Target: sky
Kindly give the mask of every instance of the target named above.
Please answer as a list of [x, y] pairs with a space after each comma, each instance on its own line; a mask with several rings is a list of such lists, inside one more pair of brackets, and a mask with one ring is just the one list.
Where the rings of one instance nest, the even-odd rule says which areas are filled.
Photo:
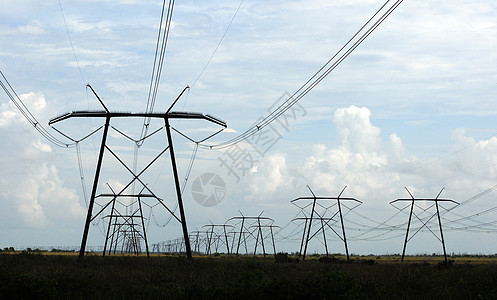
[[[304, 223], [300, 218], [310, 216], [310, 202], [297, 206], [290, 201], [311, 195], [336, 198], [345, 187], [342, 196], [362, 201], [341, 201], [349, 252], [360, 254], [394, 254], [402, 251], [409, 214], [409, 202], [389, 204], [392, 200], [411, 198], [406, 189], [416, 198], [431, 199], [439, 197], [461, 203], [440, 202], [441, 219], [447, 253], [497, 253], [497, 193], [497, 111], [493, 102], [497, 95], [497, 5], [490, 1], [405, 1], [345, 60], [284, 115], [256, 135], [231, 147], [214, 150], [199, 148], [183, 192], [185, 211], [189, 231], [206, 231], [209, 224], [240, 226], [238, 216], [263, 216], [272, 219], [278, 251], [299, 252]], [[245, 131], [290, 96], [324, 65], [385, 2], [375, 0], [342, 1], [176, 1], [154, 111], [165, 112], [184, 88], [190, 86], [173, 110], [206, 113], [226, 121], [228, 128], [208, 141], [209, 145], [219, 144]], [[111, 111], [145, 112], [163, 1], [106, 0], [66, 1], [0, 0], [0, 69], [37, 121], [62, 140], [67, 140], [47, 125], [50, 119], [73, 110], [102, 110], [101, 106], [85, 84], [89, 83]], [[79, 247], [102, 134], [101, 130], [79, 143], [82, 169], [75, 148], [58, 147], [41, 136], [2, 91], [0, 98], [0, 206], [0, 247]], [[407, 254], [443, 253], [434, 203], [416, 201]], [[143, 173], [143, 182], [131, 186], [137, 193], [146, 185], [163, 199], [166, 206], [174, 210], [176, 197], [168, 151]], [[162, 206], [147, 198], [144, 209], [149, 245], [181, 237], [181, 228]], [[130, 138], [139, 138], [143, 119], [113, 120], [107, 145], [132, 167], [136, 151]], [[131, 173], [106, 151], [97, 191], [102, 194], [123, 189], [130, 181]], [[104, 124], [102, 118], [65, 120], [54, 126], [77, 141]], [[168, 145], [162, 129], [139, 148], [136, 163], [138, 173]], [[203, 121], [173, 120], [171, 126], [197, 141], [220, 129], [214, 124]], [[181, 185], [185, 180], [195, 144], [175, 132], [174, 143]], [[95, 218], [90, 229], [88, 246], [104, 245], [108, 211]], [[327, 229], [329, 253], [344, 253], [344, 242], [331, 229]], [[318, 204], [316, 212], [324, 218], [333, 216], [337, 210], [336, 199]], [[310, 241], [308, 253], [325, 251], [321, 232]], [[137, 209], [133, 199], [122, 199], [121, 211]], [[341, 235], [340, 219], [335, 215], [330, 226]], [[155, 119], [150, 126], [152, 131], [164, 125]], [[106, 201], [98, 198], [97, 207]]]

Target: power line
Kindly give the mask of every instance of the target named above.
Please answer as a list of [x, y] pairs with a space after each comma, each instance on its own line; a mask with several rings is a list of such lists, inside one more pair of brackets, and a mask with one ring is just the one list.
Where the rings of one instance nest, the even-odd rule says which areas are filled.
[[64, 23], [66, 31], [71, 47], [76, 63], [81, 77], [84, 84], [86, 83], [85, 79], [83, 75], [82, 70], [79, 63], [73, 44], [69, 31], [64, 13], [62, 5], [60, 0], [58, 0], [59, 5]]
[[[146, 113], [150, 113], [153, 112], [155, 103], [160, 81], [164, 58], [165, 56], [168, 37], [171, 24], [174, 4], [174, 0], [170, 0], [168, 6], [167, 13], [165, 21], [164, 30], [162, 30], [164, 19], [164, 15], [166, 4], [166, 0], [163, 0], [160, 23], [155, 52], [152, 74], [149, 89], [146, 109]], [[148, 128], [151, 118], [148, 117], [144, 119], [142, 130], [140, 137], [140, 140], [137, 144], [139, 148], [143, 142], [141, 138], [147, 135]]]
[[267, 126], [289, 109], [300, 100], [316, 86], [350, 55], [388, 16], [404, 1], [398, 0], [394, 3], [388, 6], [390, 0], [387, 0], [376, 12], [347, 42], [341, 49], [337, 52], [309, 79], [283, 103], [276, 108], [268, 115], [241, 134], [227, 141], [214, 145], [201, 144], [202, 147], [212, 149], [222, 149], [231, 146], [240, 142], [255, 134], [260, 130]]
[[0, 85], [10, 99], [19, 110], [26, 119], [38, 132], [50, 142], [55, 145], [63, 148], [74, 147], [77, 143], [67, 143], [60, 140], [54, 136], [42, 126], [25, 105], [21, 99], [15, 91], [1, 70], [0, 72], [1, 77], [0, 80]]
[[231, 26], [241, 7], [243, 3], [243, 0], [241, 0], [237, 8], [228, 25], [220, 39], [217, 45], [209, 58], [207, 62], [191, 86], [193, 88], [205, 71], [216, 53], [224, 39]]

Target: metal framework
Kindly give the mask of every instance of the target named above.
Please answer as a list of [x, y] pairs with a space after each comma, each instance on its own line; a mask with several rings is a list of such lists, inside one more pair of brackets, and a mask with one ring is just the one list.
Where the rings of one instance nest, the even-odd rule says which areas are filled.
[[[218, 133], [226, 127], [226, 123], [218, 119], [207, 114], [186, 112], [176, 112], [170, 111], [188, 87], [185, 88], [165, 113], [138, 113], [116, 112], [110, 112], [103, 102], [90, 85], [88, 85], [104, 109], [103, 111], [74, 111], [54, 118], [49, 121], [49, 126], [70, 118], [86, 118], [90, 117], [105, 118], [105, 123], [99, 153], [88, 210], [79, 255], [80, 257], [84, 256], [89, 230], [90, 224], [109, 204], [115, 204], [115, 200], [119, 197], [123, 196], [124, 191], [136, 181], [140, 182], [147, 191], [147, 197], [152, 197], [171, 213], [173, 217], [181, 223], [186, 251], [187, 257], [191, 259], [192, 253], [190, 245], [186, 220], [175, 155], [171, 132], [170, 119], [190, 119], [205, 120], [223, 127], [219, 131], [207, 137], [203, 141]], [[130, 118], [128, 117], [151, 118], [162, 119], [165, 124], [168, 146], [144, 168], [141, 172], [137, 173], [134, 172], [106, 145], [111, 119], [116, 118]], [[168, 150], [169, 150], [180, 217], [176, 216], [164, 203], [139, 177], [164, 154]], [[102, 165], [105, 152], [109, 152], [113, 156], [130, 172], [133, 178], [121, 191], [111, 196], [112, 200], [107, 203], [99, 212], [93, 214], [95, 199], [104, 195], [97, 195], [97, 189]], [[109, 236], [111, 221], [108, 226], [106, 242]], [[145, 197], [146, 195], [134, 195], [134, 197]], [[115, 215], [108, 216], [112, 219]]]
[[[220, 241], [226, 245], [227, 254], [230, 255], [230, 250], [228, 236], [231, 231], [227, 231], [226, 228], [232, 229], [235, 226], [226, 224], [213, 224], [203, 225], [203, 228], [206, 228], [207, 235], [206, 246], [206, 253], [207, 255], [211, 254], [211, 246], [215, 246], [216, 253], [218, 252]], [[215, 231], [216, 228], [222, 228], [222, 233]]]
[[243, 243], [247, 254], [249, 253], [247, 243], [253, 241], [255, 243], [253, 255], [256, 255], [258, 246], [262, 247], [262, 251], [264, 258], [266, 255], [266, 247], [265, 240], [269, 240], [274, 252], [276, 256], [276, 248], [274, 239], [273, 228], [280, 228], [279, 226], [273, 225], [275, 221], [271, 218], [262, 216], [263, 211], [259, 216], [245, 216], [239, 211], [242, 216], [236, 216], [231, 218], [226, 221], [226, 224], [230, 222], [234, 222], [238, 223], [233, 227], [237, 228], [239, 223], [239, 230], [237, 229], [233, 230], [232, 251], [233, 254], [235, 242], [237, 243], [235, 255], [239, 255], [240, 247]]
[[[311, 197], [300, 197], [293, 200], [290, 202], [300, 208], [304, 217], [299, 217], [292, 220], [293, 221], [304, 221], [304, 226], [299, 254], [299, 256], [302, 256], [302, 260], [305, 260], [307, 250], [309, 241], [315, 237], [320, 233], [322, 233], [327, 257], [329, 255], [328, 250], [327, 239], [325, 231], [327, 227], [334, 232], [344, 243], [347, 259], [349, 262], [349, 254], [343, 218], [341, 201], [353, 201], [357, 203], [357, 205], [349, 209], [353, 209], [363, 203], [355, 198], [341, 197], [341, 196], [346, 188], [346, 185], [337, 197], [317, 197], [308, 185], [307, 187], [313, 196]], [[342, 232], [342, 236], [331, 226], [331, 222], [335, 223], [338, 221], [334, 218], [338, 215], [339, 216]], [[330, 217], [325, 217], [330, 208], [334, 207], [336, 205], [338, 210]], [[320, 226], [311, 236], [311, 228], [316, 221], [319, 221]], [[331, 200], [336, 200], [336, 203], [326, 206], [320, 203], [323, 202], [328, 202]], [[309, 218], [304, 210], [312, 205], [312, 206]], [[298, 203], [311, 200], [311, 202], [303, 206], [299, 206]], [[324, 210], [319, 213], [315, 207], [319, 206]], [[302, 248], [304, 249], [302, 254]]]
[[[142, 226], [134, 222], [134, 217], [140, 217], [138, 216], [121, 216], [120, 218], [116, 216], [113, 225], [114, 229], [111, 235], [111, 241], [110, 246], [108, 250], [108, 254], [114, 253], [115, 254], [120, 244], [121, 253], [133, 253], [137, 255], [141, 254], [141, 240], [144, 239], [142, 232]], [[147, 243], [145, 242], [147, 246], [147, 256], [149, 256], [148, 247]], [[106, 246], [104, 246], [104, 255], [105, 251]]]
[[[151, 194], [143, 194], [143, 189], [139, 194], [133, 195], [102, 194], [99, 195], [95, 198], [104, 197], [102, 198], [108, 197], [112, 199], [106, 204], [111, 204], [111, 213], [105, 218], [109, 218], [109, 220], [103, 253], [104, 257], [107, 251], [109, 255], [116, 252], [119, 240], [122, 240], [121, 253], [132, 253], [139, 254], [141, 251], [141, 241], [144, 241], [147, 256], [149, 256], [149, 247], [146, 233], [145, 220], [143, 216], [142, 202], [142, 198], [155, 198], [155, 196]], [[127, 214], [123, 215], [116, 207], [117, 198], [136, 198], [137, 200], [126, 206]], [[133, 210], [128, 208], [137, 202], [139, 207]], [[109, 248], [107, 248], [109, 241], [110, 240]], [[124, 245], [133, 245], [133, 247], [127, 246]], [[134, 221], [139, 218], [138, 222]]]
[[206, 252], [208, 248], [207, 238], [210, 232], [206, 231], [199, 231], [197, 230], [195, 231], [190, 232], [190, 240], [193, 240], [193, 252], [196, 253], [200, 254], [202, 252], [201, 249], [202, 245], [204, 244], [206, 248]]
[[[441, 221], [439, 207], [439, 202], [447, 202], [459, 205], [459, 203], [453, 200], [449, 199], [439, 199], [440, 195], [444, 189], [443, 187], [435, 198], [414, 198], [411, 192], [405, 187], [411, 198], [403, 199], [397, 199], [389, 203], [401, 211], [405, 208], [400, 209], [395, 206], [394, 203], [399, 202], [403, 202], [407, 201], [411, 202], [410, 207], [409, 219], [408, 220], [402, 255], [402, 261], [404, 260], [405, 254], [406, 246], [409, 240], [413, 238], [419, 231], [425, 227], [441, 242], [443, 249], [445, 262], [447, 262], [447, 257], [446, 250]], [[413, 212], [415, 203], [420, 201], [431, 202], [435, 203], [428, 208], [421, 210], [425, 211], [434, 206], [436, 207], [436, 211], [427, 221], [423, 221], [418, 215]], [[412, 218], [413, 214], [423, 225], [409, 238], [409, 232]], [[433, 216], [437, 216], [440, 234], [440, 238], [426, 225], [435, 217]]]
[[154, 253], [178, 253], [184, 251], [185, 247], [184, 238], [180, 237], [173, 240], [164, 241], [159, 243], [152, 244], [152, 248]]

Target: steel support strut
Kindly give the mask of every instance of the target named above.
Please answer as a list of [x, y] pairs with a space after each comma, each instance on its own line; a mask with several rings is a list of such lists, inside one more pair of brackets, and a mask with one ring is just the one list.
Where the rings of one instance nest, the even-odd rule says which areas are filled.
[[444, 255], [445, 262], [447, 263], [447, 257], [445, 245], [442, 228], [441, 220], [439, 210], [438, 202], [438, 198], [442, 192], [444, 190], [442, 189], [439, 193], [435, 199], [435, 203], [436, 209], [439, 225], [440, 232], [441, 238], [441, 242], [443, 247]]
[[441, 221], [439, 212], [438, 201], [436, 200], [435, 202], [437, 213], [439, 224], [440, 231], [441, 237], [441, 242], [443, 247], [444, 255], [445, 262], [447, 263], [447, 257], [445, 245], [443, 234]]
[[341, 208], [340, 197], [344, 191], [346, 187], [347, 186], [345, 186], [342, 191], [337, 198], [338, 207], [341, 223], [343, 238], [343, 239], [345, 246], [347, 261], [350, 261], [349, 255], [347, 242], [346, 238], [345, 229], [344, 225], [342, 212]]
[[[116, 197], [114, 196], [112, 200], [112, 204], [109, 222], [107, 231], [106, 235], [106, 239], [104, 244], [103, 255], [104, 257], [106, 252], [107, 246], [107, 244], [109, 237], [111, 226], [113, 219], [115, 207]], [[114, 229], [114, 233], [112, 235], [111, 246], [110, 244], [109, 251], [109, 255], [110, 255], [112, 247], [112, 242], [114, 238], [115, 229]], [[117, 222], [117, 214], [116, 216], [116, 224]], [[114, 227], [115, 228], [115, 224]]]
[[239, 249], [242, 236], [242, 233], [244, 236], [243, 230], [244, 228], [244, 224], [245, 218], [242, 218], [242, 222], [241, 224], [239, 236], [237, 248], [236, 253], [237, 256], [239, 253]]
[[185, 214], [183, 205], [181, 189], [179, 181], [179, 177], [177, 169], [171, 132], [170, 128], [169, 119], [165, 117], [165, 124], [168, 141], [170, 148], [170, 154], [175, 184], [177, 196], [179, 211], [180, 209], [180, 215], [185, 244], [186, 252], [188, 258], [192, 258], [192, 254], [191, 249], [188, 232]]
[[302, 258], [302, 260], [305, 260], [307, 248], [309, 240], [310, 230], [311, 232], [312, 221], [314, 213], [316, 201], [317, 200], [315, 195], [308, 185], [307, 188], [309, 189], [313, 196], [313, 202], [311, 214], [308, 228], [307, 235], [305, 242], [304, 252]]
[[146, 229], [144, 220], [143, 215], [143, 211], [141, 202], [141, 198], [139, 197], [138, 196], [138, 201], [140, 214], [141, 218], [143, 231], [145, 243], [146, 249], [147, 257], [150, 257], [148, 243], [146, 232]]
[[108, 133], [108, 129], [110, 124], [110, 117], [106, 117], [106, 122], [105, 122], [103, 135], [101, 143], [99, 155], [97, 164], [91, 196], [86, 220], [80, 249], [79, 256], [80, 257], [84, 256], [85, 252], [90, 223], [91, 223], [92, 213], [100, 174], [104, 153], [106, 141]]
[[409, 216], [407, 228], [406, 233], [405, 240], [403, 248], [402, 256], [401, 261], [404, 261], [406, 246], [408, 241], [408, 237], [410, 226], [411, 221], [413, 212], [414, 204], [415, 200], [413, 196], [406, 187], [407, 192], [410, 194], [410, 195], [412, 199], [411, 207]]

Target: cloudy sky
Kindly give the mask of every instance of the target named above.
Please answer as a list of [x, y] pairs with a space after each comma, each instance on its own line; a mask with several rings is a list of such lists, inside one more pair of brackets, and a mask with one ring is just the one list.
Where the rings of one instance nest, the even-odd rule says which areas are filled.
[[[228, 148], [215, 150], [199, 149], [183, 194], [189, 231], [204, 231], [206, 224], [223, 224], [232, 217], [261, 215], [272, 218], [279, 227], [277, 249], [298, 252], [303, 223], [295, 218], [309, 215], [309, 206], [303, 212], [289, 201], [311, 195], [307, 185], [319, 196], [335, 197], [347, 186], [342, 196], [361, 200], [360, 207], [345, 201], [344, 216], [350, 253], [401, 253], [408, 215], [407, 201], [394, 207], [388, 202], [409, 196], [405, 187], [417, 198], [435, 198], [443, 187], [440, 198], [457, 200], [459, 208], [446, 201], [441, 208], [447, 252], [462, 253], [496, 253], [496, 224], [497, 144], [497, 110], [492, 101], [497, 97], [497, 5], [489, 1], [405, 1], [343, 62], [281, 118], [254, 137]], [[348, 1], [176, 1], [155, 109], [163, 113], [188, 84], [191, 88], [174, 107], [178, 110], [209, 113], [227, 122], [228, 130], [208, 141], [216, 145], [246, 130], [295, 92], [338, 51], [384, 2], [373, 0]], [[102, 109], [85, 85], [89, 82], [111, 111], [143, 112], [146, 108], [160, 17], [162, 1], [107, 0], [55, 1], [0, 0], [0, 69], [31, 112], [49, 131], [48, 119], [72, 110]], [[80, 174], [76, 148], [61, 148], [40, 137], [2, 90], [0, 97], [0, 188], [0, 247], [76, 246], [80, 243], [87, 206], [80, 178], [83, 173], [87, 195], [91, 190], [102, 130], [80, 143], [82, 170]], [[433, 203], [417, 202], [412, 233], [421, 230], [408, 242], [407, 253], [442, 253]], [[143, 174], [143, 181], [173, 209], [176, 201], [168, 152]], [[166, 212], [150, 200], [145, 212], [151, 244], [173, 239], [182, 234], [176, 221], [170, 221]], [[118, 191], [128, 185], [130, 173], [107, 152], [97, 192]], [[58, 123], [57, 128], [77, 140], [103, 125], [101, 119], [79, 119]], [[138, 149], [137, 172], [143, 169], [167, 144], [162, 130]], [[111, 129], [108, 144], [131, 167], [134, 159], [134, 144], [115, 129]], [[216, 125], [205, 122], [173, 121], [173, 127], [197, 140], [217, 130]], [[184, 180], [194, 145], [177, 133], [174, 138], [180, 176]], [[224, 194], [203, 181], [204, 195], [218, 194], [215, 205], [199, 204], [195, 180], [215, 175], [225, 186]], [[140, 135], [143, 119], [112, 121], [115, 128], [135, 139]], [[90, 229], [89, 246], [103, 245], [106, 219], [98, 217]], [[344, 252], [343, 242], [328, 229], [330, 252]], [[320, 216], [330, 217], [337, 211], [333, 201], [320, 204]], [[310, 251], [324, 252], [324, 246], [317, 236], [311, 244]], [[164, 125], [157, 121], [150, 124], [153, 131]], [[133, 188], [138, 191], [144, 187], [138, 182]]]

